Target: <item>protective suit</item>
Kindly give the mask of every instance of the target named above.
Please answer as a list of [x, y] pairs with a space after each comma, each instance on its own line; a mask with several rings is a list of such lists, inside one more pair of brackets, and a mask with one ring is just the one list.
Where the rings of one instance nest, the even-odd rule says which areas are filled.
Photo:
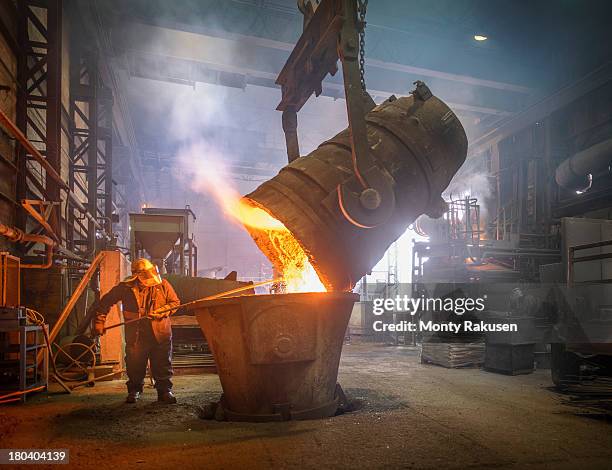
[[180, 302], [173, 288], [166, 280], [162, 280], [156, 266], [146, 259], [140, 259], [132, 262], [132, 276], [120, 283], [103, 296], [95, 307], [96, 311], [94, 328], [97, 334], [104, 334], [104, 324], [110, 308], [117, 303], [122, 302], [124, 322], [144, 316], [148, 318], [125, 325], [127, 385], [128, 391], [127, 403], [134, 403], [142, 392], [146, 373], [147, 361], [150, 361], [152, 374], [160, 401], [171, 403], [177, 402], [171, 392], [172, 384], [171, 379], [173, 372], [171, 363], [172, 345], [172, 337], [171, 322], [169, 316], [173, 309], [157, 316], [156, 311], [178, 306]]

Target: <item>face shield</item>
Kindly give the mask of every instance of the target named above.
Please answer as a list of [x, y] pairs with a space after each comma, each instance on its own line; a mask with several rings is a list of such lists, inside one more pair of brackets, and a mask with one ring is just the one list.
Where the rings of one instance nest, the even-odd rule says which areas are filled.
[[153, 266], [153, 267], [147, 270], [143, 271], [139, 271], [136, 275], [140, 283], [147, 287], [150, 287], [162, 284], [162, 280], [157, 266]]
[[143, 286], [150, 287], [162, 284], [162, 280], [157, 266], [153, 264], [147, 259], [137, 259], [132, 265], [132, 276], [138, 280]]

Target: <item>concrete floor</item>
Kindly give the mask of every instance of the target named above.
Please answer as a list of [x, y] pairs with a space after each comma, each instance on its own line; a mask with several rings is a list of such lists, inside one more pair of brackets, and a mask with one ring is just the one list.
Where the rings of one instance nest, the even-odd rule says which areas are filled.
[[25, 406], [0, 406], [0, 448], [70, 448], [72, 465], [84, 468], [138, 467], [165, 468], [457, 468], [612, 468], [612, 429], [608, 421], [582, 415], [562, 403], [562, 397], [552, 391], [548, 370], [529, 375], [512, 377], [488, 373], [477, 369], [449, 370], [420, 363], [414, 349], [364, 344], [345, 345], [339, 379], [349, 397], [357, 403], [357, 411], [325, 420], [297, 422], [253, 424], [204, 421], [197, 417], [198, 405], [218, 398], [221, 388], [216, 375], [176, 377], [175, 389], [181, 404], [173, 406], [157, 405], [154, 390], [148, 389], [142, 402], [132, 406], [123, 404], [124, 390], [122, 381], [106, 382], [70, 395], [37, 395]]

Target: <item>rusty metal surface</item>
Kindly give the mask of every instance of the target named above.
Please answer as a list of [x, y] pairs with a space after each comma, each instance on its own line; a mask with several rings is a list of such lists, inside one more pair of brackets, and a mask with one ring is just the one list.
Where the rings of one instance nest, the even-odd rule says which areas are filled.
[[235, 297], [201, 302], [192, 307], [215, 358], [223, 391], [222, 405], [230, 418], [253, 421], [287, 419], [303, 417], [313, 418], [334, 415], [337, 406], [335, 393], [338, 368], [343, 341], [353, 304], [360, 296], [352, 293], [300, 293], [296, 294], [256, 295]]
[[343, 19], [343, 0], [326, 0], [320, 4], [310, 19], [277, 79], [276, 83], [281, 86], [282, 99], [277, 108], [280, 112], [289, 109], [298, 112], [304, 104], [314, 92], [318, 97], [321, 92], [322, 81], [327, 74], [335, 75], [337, 71], [338, 51], [338, 36], [342, 27]]
[[[445, 103], [433, 96], [426, 100], [416, 99], [411, 95], [397, 99], [393, 97], [375, 108], [366, 115], [368, 143], [376, 165], [392, 179], [396, 204], [388, 223], [369, 229], [359, 228], [347, 221], [340, 210], [337, 191], [338, 186], [354, 178], [349, 131], [345, 130], [308, 155], [297, 159], [282, 169], [277, 176], [259, 186], [256, 190], [246, 196], [246, 201], [269, 212], [289, 229], [301, 244], [328, 290], [347, 291], [382, 258], [386, 250], [418, 216], [424, 213], [434, 216], [441, 216], [441, 194], [466, 158], [467, 140], [464, 130], [456, 116]], [[280, 270], [275, 248], [270, 245], [269, 238], [257, 230], [247, 227], [257, 245]]]
[[0, 307], [18, 307], [21, 303], [20, 293], [21, 291], [20, 284], [21, 280], [20, 275], [20, 259], [11, 255], [6, 252], [0, 252]]
[[10, 227], [0, 223], [0, 235], [4, 236], [13, 242], [22, 243], [42, 243], [45, 247], [45, 254], [44, 261], [38, 264], [27, 264], [23, 263], [20, 265], [21, 269], [49, 269], [53, 264], [53, 259], [54, 249], [57, 244], [53, 239], [44, 235], [23, 233], [23, 231], [16, 227]]
[[60, 203], [41, 200], [26, 199], [21, 201], [21, 205], [47, 232], [55, 241], [59, 243], [60, 239], [49, 224], [48, 221], [51, 215], [52, 209]]
[[372, 228], [387, 222], [395, 206], [395, 197], [392, 188], [392, 180], [376, 164], [369, 150], [365, 115], [375, 107], [374, 100], [366, 93], [364, 75], [364, 54], [365, 2], [359, 6], [355, 0], [325, 0], [320, 3], [314, 13], [303, 4], [299, 7], [305, 13], [305, 29], [277, 79], [282, 91], [282, 100], [277, 109], [283, 110], [283, 129], [285, 134], [289, 164], [299, 157], [299, 147], [297, 133], [297, 112], [313, 92], [318, 96], [321, 92], [323, 78], [329, 73], [333, 75], [337, 72], [337, 60], [341, 60], [346, 103], [352, 163], [354, 178], [344, 181], [338, 188], [339, 205], [345, 218], [354, 225], [361, 228]]

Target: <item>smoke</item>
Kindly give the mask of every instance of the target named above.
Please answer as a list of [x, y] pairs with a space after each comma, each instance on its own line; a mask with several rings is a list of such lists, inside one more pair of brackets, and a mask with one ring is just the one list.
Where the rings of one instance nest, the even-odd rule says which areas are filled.
[[[237, 270], [242, 280], [268, 278], [272, 275], [270, 264], [241, 225], [228, 222], [222, 202], [232, 201], [253, 190], [259, 183], [275, 174], [284, 162], [274, 163], [275, 155], [270, 155], [270, 148], [279, 147], [284, 141], [281, 130], [278, 139], [262, 138], [261, 126], [275, 128], [273, 104], [268, 113], [263, 113], [255, 104], [254, 90], [231, 89], [215, 85], [198, 83], [196, 87], [132, 77], [128, 82], [131, 101], [139, 106], [133, 117], [140, 134], [138, 138], [140, 147], [147, 150], [142, 156], [147, 186], [147, 205], [159, 207], [182, 208], [188, 203], [196, 215], [195, 236], [199, 251], [199, 268], [204, 271], [211, 267], [221, 267], [215, 276], [222, 277], [232, 270]], [[254, 169], [259, 169], [263, 176], [247, 177]], [[267, 152], [268, 161], [263, 164], [258, 159]], [[278, 115], [278, 129], [282, 128]]]
[[177, 157], [177, 166], [174, 171], [174, 177], [184, 186], [198, 194], [214, 196], [215, 203], [225, 210], [234, 201], [240, 198], [240, 195], [234, 186], [223, 161], [223, 156], [215, 146], [203, 139], [190, 141], [179, 149]]
[[[191, 84], [158, 80], [157, 76], [147, 77], [152, 73], [173, 77], [189, 77], [183, 70], [143, 67], [127, 52], [127, 61], [131, 60], [130, 79], [126, 80], [140, 147], [146, 149], [143, 161], [147, 184], [147, 205], [162, 207], [181, 207], [188, 203], [197, 216], [196, 232], [200, 267], [223, 266], [219, 275], [236, 269], [242, 279], [267, 277], [270, 266], [244, 228], [231, 217], [228, 205], [275, 175], [287, 162], [284, 136], [281, 123], [281, 113], [275, 109], [281, 98], [280, 89], [251, 85], [241, 88], [227, 86], [220, 75], [209, 77], [214, 84], [196, 80]], [[152, 58], [170, 55], [174, 57], [213, 57], [216, 64], [231, 61], [237, 65], [249, 61], [253, 69], [270, 69], [269, 58], [245, 58], [240, 42], [213, 38], [142, 25], [125, 32], [130, 37], [137, 37], [148, 53]], [[346, 126], [345, 102], [322, 97], [315, 102], [314, 98], [300, 111], [298, 119], [301, 153], [305, 155]], [[220, 24], [210, 29], [223, 30]]]
[[[196, 233], [201, 267], [224, 266], [220, 274], [236, 269], [242, 278], [256, 277], [258, 272], [269, 268], [269, 262], [260, 252], [242, 226], [227, 221], [225, 203], [253, 190], [262, 182], [275, 175], [287, 162], [280, 112], [275, 109], [281, 97], [280, 89], [250, 85], [243, 88], [227, 86], [220, 75], [212, 74], [205, 79], [202, 71], [196, 68], [210, 63], [214, 67], [242, 70], [280, 70], [282, 64], [272, 64], [278, 56], [259, 48], [261, 54], [253, 58], [244, 52], [250, 50], [244, 42], [192, 33], [142, 24], [129, 24], [124, 32], [126, 44], [135, 43], [144, 53], [144, 59], [128, 49], [125, 54], [129, 79], [125, 81], [137, 130], [139, 146], [147, 152], [143, 161], [147, 184], [147, 205], [152, 206], [181, 208], [188, 203], [197, 216]], [[317, 98], [313, 96], [298, 113], [298, 130], [301, 154], [306, 154], [347, 126], [346, 101], [323, 96]], [[451, 185], [448, 192], [455, 196], [468, 189], [473, 194], [487, 195], [486, 178], [470, 173], [460, 187]], [[469, 101], [472, 97], [460, 95], [471, 91], [451, 89], [447, 83], [439, 80], [427, 80], [433, 92], [445, 100]], [[226, 23], [213, 24], [211, 17], [206, 17], [206, 31], [222, 31], [231, 35]], [[366, 68], [366, 79], [372, 78], [372, 86], [376, 89], [375, 75], [381, 80], [389, 78], [389, 74], [368, 74]], [[463, 118], [468, 135], [475, 124]], [[401, 76], [402, 87], [410, 87], [411, 80]], [[169, 24], [178, 19], [167, 11]], [[297, 20], [295, 32], [299, 32], [302, 23]], [[189, 17], [189, 13], [181, 10], [181, 18]], [[408, 93], [407, 89], [397, 91], [404, 95]], [[199, 25], [190, 24], [195, 32]], [[157, 18], [159, 24], [164, 24], [164, 19]], [[189, 67], [185, 67], [185, 61], [191, 60]], [[160, 56], [166, 59], [155, 62]]]
[[443, 198], [447, 200], [456, 199], [460, 199], [468, 196], [477, 198], [481, 204], [481, 208], [492, 195], [492, 181], [490, 175], [484, 172], [461, 171], [451, 182], [447, 189], [443, 192]]

